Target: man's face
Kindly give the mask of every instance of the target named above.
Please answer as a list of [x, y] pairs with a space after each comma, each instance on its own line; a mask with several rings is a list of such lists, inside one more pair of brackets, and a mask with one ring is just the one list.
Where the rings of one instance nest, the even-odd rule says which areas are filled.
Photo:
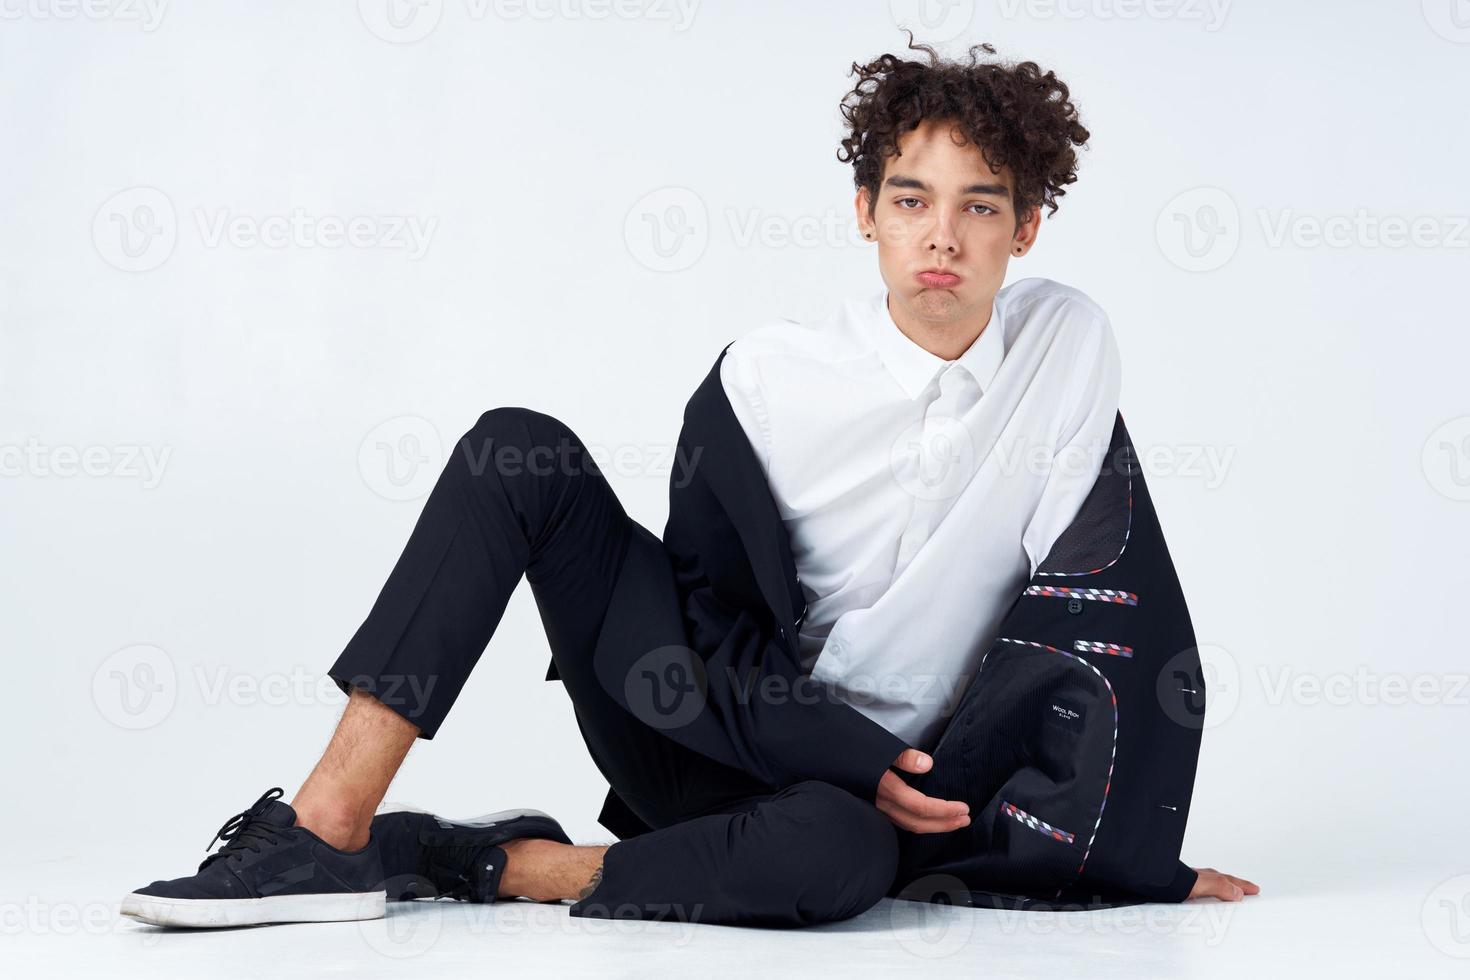
[[[965, 323], [988, 316], [994, 296], [1004, 283], [1008, 260], [1028, 250], [1036, 235], [1040, 208], [1034, 208], [1019, 225], [1012, 200], [1013, 180], [1009, 168], [992, 171], [976, 145], [961, 142], [963, 134], [947, 121], [927, 120], [898, 140], [902, 155], [887, 159], [872, 220], [868, 216], [868, 189], [859, 190], [856, 203], [859, 225], [878, 243], [880, 272], [897, 315], [932, 323]], [[953, 274], [948, 280], [924, 275], [933, 268]]]

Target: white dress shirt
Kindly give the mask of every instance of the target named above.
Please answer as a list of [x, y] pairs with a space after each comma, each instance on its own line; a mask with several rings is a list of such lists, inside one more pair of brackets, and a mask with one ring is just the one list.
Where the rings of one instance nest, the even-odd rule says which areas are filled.
[[1119, 406], [1122, 365], [1105, 311], [1079, 290], [1047, 279], [1030, 277], [999, 290], [985, 330], [952, 362], [928, 352], [901, 332], [888, 311], [886, 288], [864, 299], [847, 299], [830, 316], [806, 322], [774, 320], [732, 343], [720, 368], [723, 388], [762, 465], [787, 531], [807, 608], [798, 625], [798, 652], [815, 677], [832, 685], [835, 694], [916, 748], [932, 750], [1012, 602], [1077, 512], [1101, 469]]

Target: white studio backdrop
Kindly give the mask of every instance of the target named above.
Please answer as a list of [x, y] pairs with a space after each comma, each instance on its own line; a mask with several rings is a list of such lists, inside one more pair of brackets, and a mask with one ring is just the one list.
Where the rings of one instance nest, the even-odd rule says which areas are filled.
[[[1124, 361], [1123, 412], [1142, 459], [1210, 670], [1211, 702], [1184, 859], [1253, 877], [1275, 895], [1373, 894], [1390, 881], [1409, 899], [1382, 912], [1415, 955], [1442, 966], [1470, 953], [1465, 747], [1470, 720], [1463, 565], [1470, 541], [1470, 407], [1464, 283], [1470, 266], [1464, 94], [1470, 87], [1470, 14], [1463, 3], [1027, 0], [948, 4], [664, 2], [185, 3], [180, 0], [0, 0], [0, 625], [7, 675], [1, 902], [64, 891], [80, 901], [114, 901], [128, 887], [190, 870], [209, 831], [272, 784], [294, 793], [326, 741], [342, 701], [322, 675], [368, 611], [452, 442], [488, 407], [520, 404], [559, 416], [607, 456], [604, 470], [633, 518], [661, 534], [672, 446], [685, 402], [725, 344], [770, 318], [818, 316], [844, 296], [879, 288], [875, 253], [854, 230], [850, 167], [835, 160], [850, 63], [904, 50], [903, 22], [951, 56], [988, 39], [1005, 59], [1035, 59], [1067, 80], [1093, 137], [1075, 183], [1011, 277], [1046, 276], [1080, 287], [1109, 310]], [[580, 841], [610, 839], [594, 821], [605, 785], [586, 755], [561, 685], [542, 682], [549, 649], [525, 584], [438, 738], [416, 746], [389, 796], [455, 816], [526, 805], [555, 812]]]

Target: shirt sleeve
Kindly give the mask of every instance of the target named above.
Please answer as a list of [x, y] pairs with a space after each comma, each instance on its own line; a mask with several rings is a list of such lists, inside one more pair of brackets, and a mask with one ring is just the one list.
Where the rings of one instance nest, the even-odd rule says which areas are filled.
[[769, 477], [771, 446], [771, 431], [769, 414], [757, 367], [753, 359], [742, 351], [738, 341], [729, 347], [721, 364], [720, 379], [733, 411], [754, 451], [764, 473]]
[[1100, 312], [1090, 326], [1074, 360], [1068, 389], [1071, 396], [1062, 412], [1049, 474], [1037, 509], [1021, 540], [1030, 560], [1030, 572], [1033, 576], [1058, 537], [1072, 522], [1097, 479], [1106, 456], [1119, 409], [1121, 385], [1121, 359], [1107, 315]]

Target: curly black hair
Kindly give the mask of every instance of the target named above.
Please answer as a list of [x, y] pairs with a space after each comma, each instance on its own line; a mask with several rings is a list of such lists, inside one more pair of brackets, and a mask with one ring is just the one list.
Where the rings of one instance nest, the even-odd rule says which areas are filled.
[[986, 42], [968, 48], [969, 64], [941, 59], [930, 45], [915, 44], [910, 31], [908, 49], [927, 52], [930, 62], [907, 61], [887, 52], [864, 66], [854, 62], [850, 71], [859, 78], [839, 107], [851, 134], [842, 140], [837, 159], [853, 164], [855, 187], [869, 189], [869, 213], [872, 218], [887, 157], [899, 155], [898, 138], [925, 120], [950, 120], [957, 124], [995, 170], [1008, 165], [1014, 177], [1013, 201], [1018, 222], [1033, 208], [1043, 204], [1054, 215], [1065, 186], [1076, 181], [1077, 156], [1074, 147], [1084, 145], [1091, 135], [1080, 123], [1066, 84], [1030, 60], [1017, 63], [977, 62], [977, 50], [993, 55], [996, 49]]

